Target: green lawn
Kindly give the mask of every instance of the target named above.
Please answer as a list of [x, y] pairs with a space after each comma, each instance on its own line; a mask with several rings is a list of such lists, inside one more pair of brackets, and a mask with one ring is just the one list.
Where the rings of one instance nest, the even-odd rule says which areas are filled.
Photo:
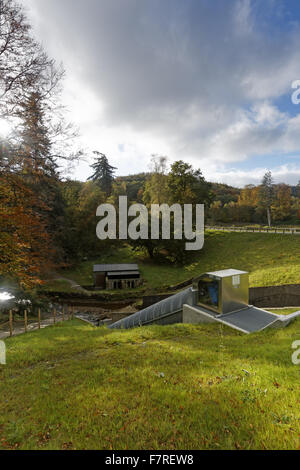
[[199, 252], [195, 252], [194, 257], [190, 263], [183, 267], [166, 264], [153, 263], [142, 254], [135, 254], [126, 246], [107, 254], [97, 257], [93, 260], [81, 263], [73, 269], [61, 271], [61, 276], [73, 279], [81, 285], [93, 285], [92, 268], [95, 263], [130, 263], [137, 262], [140, 267], [141, 273], [145, 281], [144, 287], [136, 290], [136, 292], [156, 290], [162, 292], [168, 287], [189, 279], [209, 270], [223, 269], [232, 267], [238, 269], [250, 271], [250, 286], [258, 286], [279, 285], [291, 283], [300, 283], [300, 236], [294, 235], [247, 233], [237, 233], [215, 232], [206, 233], [204, 249]]
[[292, 342], [300, 339], [300, 321], [296, 321], [287, 328], [249, 335], [245, 335], [220, 325], [195, 325], [153, 326], [124, 331], [111, 331], [105, 328], [95, 328], [75, 320], [7, 340], [7, 366], [0, 366], [0, 449], [266, 449], [299, 449], [300, 424], [299, 389], [300, 367], [292, 364]]

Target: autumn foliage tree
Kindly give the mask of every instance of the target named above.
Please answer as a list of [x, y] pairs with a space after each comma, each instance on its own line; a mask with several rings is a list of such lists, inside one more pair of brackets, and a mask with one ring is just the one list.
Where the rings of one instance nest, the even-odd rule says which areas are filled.
[[20, 5], [13, 0], [0, 0], [0, 117], [9, 122], [12, 128], [9, 138], [1, 142], [0, 151], [0, 225], [1, 229], [0, 254], [0, 277], [13, 279], [21, 286], [29, 287], [40, 282], [43, 274], [53, 264], [59, 262], [59, 248], [63, 226], [64, 213], [59, 174], [59, 161], [70, 162], [80, 157], [81, 152], [70, 148], [76, 132], [64, 119], [64, 109], [60, 104], [61, 81], [64, 74], [63, 68], [57, 66], [32, 36], [31, 29]]
[[11, 280], [17, 280], [20, 287], [27, 289], [31, 288], [40, 283], [40, 278], [43, 273], [51, 267], [51, 258], [53, 258], [53, 249], [51, 245], [51, 240], [47, 232], [43, 218], [39, 213], [42, 209], [35, 195], [29, 188], [24, 185], [22, 180], [18, 175], [10, 174], [1, 177], [0, 182], [0, 268], [0, 277]]

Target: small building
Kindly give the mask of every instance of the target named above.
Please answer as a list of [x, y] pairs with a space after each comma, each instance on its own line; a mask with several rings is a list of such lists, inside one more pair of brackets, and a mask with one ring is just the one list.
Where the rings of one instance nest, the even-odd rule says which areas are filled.
[[141, 285], [142, 281], [140, 275], [139, 268], [137, 264], [104, 264], [102, 265], [94, 265], [93, 269], [94, 281], [94, 287], [98, 289], [105, 289], [109, 290], [120, 289], [135, 288]]
[[234, 312], [248, 307], [249, 301], [249, 273], [247, 272], [233, 269], [226, 269], [224, 270], [204, 273], [193, 281], [193, 290], [196, 296], [194, 300], [196, 305], [201, 306], [213, 311], [217, 314], [222, 315]]

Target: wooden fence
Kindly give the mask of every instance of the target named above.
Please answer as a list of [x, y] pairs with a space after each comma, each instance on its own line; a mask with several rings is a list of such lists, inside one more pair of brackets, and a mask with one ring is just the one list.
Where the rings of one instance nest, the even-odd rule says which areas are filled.
[[[37, 316], [31, 317], [29, 322], [28, 310], [24, 310], [22, 313], [18, 312], [18, 320], [15, 319], [13, 309], [7, 312], [8, 321], [0, 323], [0, 333], [5, 332], [9, 333], [10, 338], [15, 334], [26, 333], [30, 330], [40, 329], [43, 327], [50, 326], [51, 324], [55, 324], [59, 321], [74, 320], [74, 306], [63, 306], [61, 312], [58, 312], [56, 308], [54, 308], [49, 316], [42, 319], [41, 311], [42, 310], [38, 309]], [[30, 329], [30, 325], [33, 326]]]
[[234, 232], [238, 232], [261, 233], [270, 233], [300, 235], [300, 227], [298, 228], [292, 228], [272, 227], [268, 228], [258, 227], [237, 227], [211, 226], [206, 226], [205, 229], [208, 230], [221, 231]]

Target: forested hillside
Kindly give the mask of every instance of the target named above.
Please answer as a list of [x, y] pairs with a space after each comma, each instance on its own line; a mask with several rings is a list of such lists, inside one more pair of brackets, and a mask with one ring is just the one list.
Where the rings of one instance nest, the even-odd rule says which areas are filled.
[[[300, 185], [293, 187], [286, 184], [274, 184], [271, 173], [267, 172], [260, 186], [249, 185], [241, 189], [205, 180], [205, 168], [194, 168], [183, 159], [175, 162], [163, 156], [157, 155], [149, 156], [150, 169], [148, 173], [141, 173], [134, 175], [118, 176], [118, 169], [110, 165], [110, 157], [101, 153], [101, 148], [97, 149], [90, 155], [76, 143], [77, 130], [65, 118], [65, 110], [60, 99], [64, 75], [64, 69], [55, 63], [35, 40], [22, 8], [12, 0], [2, 0], [1, 5], [0, 52], [1, 68], [0, 133], [0, 276], [1, 284], [12, 284], [26, 290], [37, 287], [48, 272], [64, 266], [72, 266], [83, 259], [108, 250], [121, 243], [114, 240], [99, 241], [96, 236], [96, 208], [103, 203], [112, 203], [118, 209], [119, 196], [128, 196], [128, 204], [142, 203], [149, 208], [152, 204], [205, 204], [205, 222], [209, 224], [223, 223], [297, 224], [300, 205]], [[170, 240], [142, 240], [130, 241], [132, 250], [142, 250], [152, 259], [178, 265], [184, 264], [189, 254], [185, 250], [185, 240], [175, 240], [172, 232]], [[66, 177], [62, 171], [70, 164], [75, 164], [83, 157], [91, 161], [91, 177], [86, 181], [75, 181]]]

